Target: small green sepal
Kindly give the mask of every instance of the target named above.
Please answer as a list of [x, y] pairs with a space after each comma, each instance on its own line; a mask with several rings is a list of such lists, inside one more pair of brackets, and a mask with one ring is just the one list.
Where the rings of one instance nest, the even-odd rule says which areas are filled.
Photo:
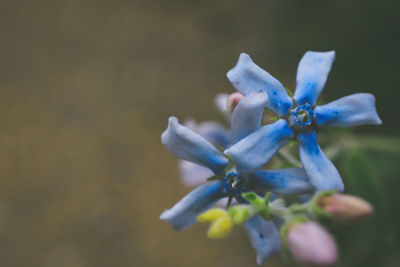
[[309, 211], [313, 217], [320, 219], [330, 219], [332, 218], [332, 214], [331, 214], [320, 207], [318, 203], [319, 199], [323, 197], [332, 195], [336, 193], [338, 193], [334, 190], [325, 190], [317, 193], [314, 196], [311, 200], [309, 204]]

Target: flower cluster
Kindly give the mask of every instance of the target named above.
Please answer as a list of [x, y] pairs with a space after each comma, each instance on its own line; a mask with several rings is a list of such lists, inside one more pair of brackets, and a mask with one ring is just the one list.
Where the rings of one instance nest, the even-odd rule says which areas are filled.
[[[295, 91], [293, 96], [279, 81], [255, 64], [247, 54], [242, 53], [236, 66], [227, 73], [228, 79], [238, 91], [230, 95], [218, 95], [216, 102], [230, 125], [230, 130], [215, 122], [206, 122], [198, 124], [192, 120], [181, 125], [176, 117], [170, 117], [168, 127], [161, 137], [163, 145], [173, 154], [182, 160], [179, 164], [184, 184], [197, 187], [170, 209], [163, 212], [159, 218], [170, 223], [175, 230], [182, 230], [198, 222], [211, 222], [208, 234], [209, 238], [221, 238], [229, 234], [233, 227], [244, 224], [253, 248], [257, 251], [257, 264], [262, 264], [270, 255], [283, 249], [288, 250], [293, 257], [301, 262], [317, 264], [331, 264], [336, 260], [337, 254], [335, 243], [319, 222], [328, 220], [338, 223], [351, 222], [369, 214], [372, 210], [368, 203], [355, 197], [340, 194], [344, 189], [344, 185], [337, 169], [323, 152], [317, 142], [317, 133], [320, 128], [327, 126], [339, 126], [346, 127], [364, 124], [380, 124], [381, 122], [376, 112], [374, 95], [363, 93], [350, 95], [324, 105], [317, 105], [317, 100], [323, 89], [335, 57], [335, 52], [315, 52], [309, 51], [303, 57], [298, 66]], [[298, 140], [300, 166], [280, 169], [266, 169], [266, 165], [290, 140]], [[289, 196], [297, 196], [298, 202], [288, 205], [284, 199]], [[212, 208], [225, 203], [227, 208]], [[272, 118], [268, 118], [267, 112], [277, 115]]]

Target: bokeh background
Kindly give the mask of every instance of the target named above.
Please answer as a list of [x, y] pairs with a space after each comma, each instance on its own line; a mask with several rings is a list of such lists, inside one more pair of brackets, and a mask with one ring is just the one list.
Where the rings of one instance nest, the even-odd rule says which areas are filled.
[[[399, 187], [399, 121], [400, 48], [399, 0], [311, 0], [237, 1], [227, 0], [205, 1], [150, 0], [144, 1], [57, 1], [1, 0], [0, 5], [0, 266], [82, 267], [94, 266], [256, 266], [254, 253], [243, 230], [238, 228], [228, 239], [215, 242], [206, 239], [207, 225], [198, 225], [177, 234], [167, 223], [158, 220], [160, 212], [170, 207], [190, 190], [181, 185], [176, 160], [160, 143], [160, 135], [167, 125], [167, 118], [173, 114], [182, 120], [191, 117], [197, 120], [224, 120], [213, 106], [213, 98], [217, 93], [234, 91], [224, 75], [235, 63], [240, 52], [247, 52], [259, 64], [290, 88], [294, 88], [297, 63], [306, 50], [336, 50], [337, 56], [323, 96], [328, 101], [357, 92], [375, 93], [379, 113], [384, 123], [381, 127], [364, 126], [351, 131], [362, 136], [370, 135], [387, 137], [384, 150], [358, 149], [335, 161], [344, 178], [352, 180], [351, 192], [369, 199], [375, 206], [375, 216], [360, 226], [332, 229], [340, 246], [340, 266], [399, 266]], [[265, 266], [293, 266], [275, 255]]]

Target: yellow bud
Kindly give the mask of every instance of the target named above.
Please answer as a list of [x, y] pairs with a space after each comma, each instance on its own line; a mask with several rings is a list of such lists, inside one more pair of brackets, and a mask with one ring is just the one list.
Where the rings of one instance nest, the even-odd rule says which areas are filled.
[[225, 210], [217, 208], [213, 208], [215, 209], [210, 209], [203, 213], [198, 216], [197, 217], [197, 221], [200, 222], [213, 222], [219, 219], [219, 218], [227, 216], [227, 212]]
[[232, 217], [235, 224], [237, 225], [241, 224], [247, 220], [250, 216], [250, 213], [248, 208], [246, 207], [247, 208], [242, 208], [237, 210], [233, 215]]
[[231, 231], [233, 228], [234, 224], [232, 218], [228, 216], [223, 216], [211, 224], [207, 234], [208, 238], [213, 239], [218, 239], [226, 237]]

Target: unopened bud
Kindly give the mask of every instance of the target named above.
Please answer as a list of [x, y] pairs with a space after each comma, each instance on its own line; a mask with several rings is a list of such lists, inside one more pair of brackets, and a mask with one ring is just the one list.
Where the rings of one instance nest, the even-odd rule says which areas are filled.
[[339, 194], [335, 194], [331, 195], [323, 196], [316, 201], [319, 207], [330, 214], [333, 221], [338, 223], [345, 224], [354, 223], [359, 221], [367, 217], [372, 213], [373, 209], [369, 203], [357, 197], [349, 195]]
[[320, 225], [311, 221], [306, 222], [294, 223], [288, 227], [287, 238], [287, 245], [294, 259], [302, 263], [314, 265], [331, 265], [335, 263], [337, 259], [337, 248], [335, 242], [332, 238], [329, 233], [324, 230]]
[[244, 95], [238, 92], [230, 94], [227, 100], [227, 109], [232, 115], [232, 113], [234, 109], [237, 105], [244, 97]]
[[197, 217], [197, 221], [200, 222], [213, 222], [219, 219], [219, 218], [228, 216], [227, 212], [225, 210], [217, 208], [213, 208], [215, 209], [210, 209], [203, 213], [198, 216]]
[[207, 234], [208, 238], [213, 239], [218, 239], [226, 237], [231, 231], [233, 229], [234, 223], [231, 217], [229, 216], [223, 216], [211, 224]]

